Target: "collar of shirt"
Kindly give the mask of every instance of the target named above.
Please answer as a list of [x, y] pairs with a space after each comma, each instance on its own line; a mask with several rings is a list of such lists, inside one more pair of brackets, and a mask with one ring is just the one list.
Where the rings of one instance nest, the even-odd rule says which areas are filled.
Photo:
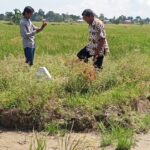
[[92, 25], [93, 27], [96, 23], [96, 18], [94, 18]]
[[28, 21], [30, 21], [30, 19], [28, 19], [24, 17], [23, 16], [23, 20]]

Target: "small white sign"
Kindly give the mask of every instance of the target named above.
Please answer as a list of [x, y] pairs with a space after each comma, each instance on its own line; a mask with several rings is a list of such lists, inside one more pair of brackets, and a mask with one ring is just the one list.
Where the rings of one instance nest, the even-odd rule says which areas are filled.
[[36, 75], [38, 79], [52, 80], [52, 77], [46, 67], [40, 67], [37, 72]]

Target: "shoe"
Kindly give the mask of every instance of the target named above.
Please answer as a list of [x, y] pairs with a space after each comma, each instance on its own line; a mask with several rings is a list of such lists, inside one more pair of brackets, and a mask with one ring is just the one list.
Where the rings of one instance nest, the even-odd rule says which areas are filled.
[[28, 64], [28, 61], [26, 59], [25, 62], [26, 63]]
[[95, 67], [95, 71], [97, 72], [101, 72], [99, 71], [103, 70], [103, 67], [97, 68], [99, 67]]

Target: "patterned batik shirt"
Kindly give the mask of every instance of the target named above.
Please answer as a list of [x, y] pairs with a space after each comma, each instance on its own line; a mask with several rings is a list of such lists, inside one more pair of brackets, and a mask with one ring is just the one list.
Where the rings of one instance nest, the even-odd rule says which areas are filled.
[[109, 48], [106, 37], [106, 34], [103, 22], [100, 20], [96, 18], [94, 18], [94, 20], [92, 24], [92, 25], [89, 26], [89, 35], [90, 33], [89, 37], [90, 35], [89, 39], [89, 43], [87, 45], [87, 50], [89, 51], [90, 55], [94, 56], [95, 54], [95, 50], [99, 48], [98, 47], [99, 43], [102, 38], [105, 39], [104, 45], [103, 46], [99, 51], [99, 52], [101, 56], [104, 55], [105, 55], [105, 53], [109, 52]]

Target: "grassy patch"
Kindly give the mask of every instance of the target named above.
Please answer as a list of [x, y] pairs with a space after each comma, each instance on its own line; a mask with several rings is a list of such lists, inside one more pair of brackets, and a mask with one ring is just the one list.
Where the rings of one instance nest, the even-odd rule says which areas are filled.
[[[149, 128], [149, 116], [144, 114], [138, 116], [139, 113], [134, 110], [131, 106], [134, 100], [139, 98], [141, 96], [150, 96], [150, 69], [149, 50], [150, 46], [149, 42], [150, 34], [149, 36], [150, 26], [124, 25], [108, 25], [106, 27], [111, 53], [105, 60], [103, 71], [98, 73], [93, 70], [92, 62], [87, 64], [77, 61], [76, 55], [77, 51], [86, 45], [88, 33], [86, 25], [71, 24], [63, 24], [49, 25], [46, 30], [37, 36], [37, 44], [35, 64], [31, 70], [24, 63], [23, 53], [19, 31], [17, 26], [0, 23], [0, 59], [0, 124], [5, 125], [3, 121], [7, 120], [11, 120], [11, 126], [19, 128], [21, 124], [27, 125], [31, 123], [31, 128], [40, 122], [47, 125], [46, 130], [51, 134], [57, 134], [67, 126], [70, 127], [73, 122], [76, 129], [81, 129], [77, 131], [85, 131], [93, 129], [96, 131], [98, 122], [103, 122], [107, 131], [104, 135], [103, 146], [108, 145], [117, 140], [117, 145], [118, 149], [125, 148], [123, 149], [130, 148], [133, 140], [127, 137], [133, 133], [129, 130], [138, 131], [147, 131]], [[54, 79], [51, 81], [41, 81], [37, 80], [36, 75], [37, 69], [42, 66], [46, 66]], [[16, 116], [20, 119], [15, 120], [16, 113], [12, 114], [14, 110], [18, 112]], [[59, 122], [63, 121], [63, 125], [59, 126]], [[5, 117], [1, 117], [3, 113]]]
[[101, 146], [104, 147], [112, 145], [115, 145], [116, 149], [117, 150], [130, 150], [132, 147], [134, 143], [133, 135], [133, 131], [130, 129], [118, 127], [112, 127], [111, 130], [107, 130], [103, 125], [104, 124], [100, 124], [100, 128], [102, 135], [102, 139]]

